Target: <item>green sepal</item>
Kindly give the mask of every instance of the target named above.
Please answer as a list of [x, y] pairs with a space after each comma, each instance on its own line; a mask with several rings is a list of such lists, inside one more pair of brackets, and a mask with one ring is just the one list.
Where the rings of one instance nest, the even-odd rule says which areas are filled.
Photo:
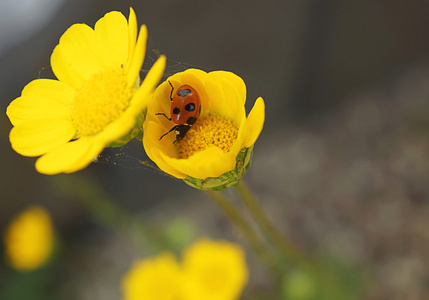
[[136, 121], [135, 125], [131, 131], [126, 135], [119, 139], [113, 142], [106, 146], [107, 147], [120, 147], [126, 144], [131, 140], [136, 137], [141, 139], [143, 135], [143, 132], [142, 125], [145, 119], [146, 113], [147, 112], [143, 112], [136, 117]]
[[223, 174], [218, 177], [210, 177], [203, 179], [194, 178], [189, 176], [184, 179], [185, 183], [195, 188], [203, 190], [214, 190], [219, 191], [232, 186], [236, 185], [242, 177], [247, 171], [251, 165], [251, 161], [253, 154], [253, 146], [247, 148], [243, 148], [239, 153], [236, 158], [236, 168]]

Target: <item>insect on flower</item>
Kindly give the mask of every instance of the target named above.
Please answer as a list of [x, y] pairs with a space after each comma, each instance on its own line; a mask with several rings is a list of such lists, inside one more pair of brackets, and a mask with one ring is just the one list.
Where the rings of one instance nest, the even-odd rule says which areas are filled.
[[177, 92], [173, 97], [174, 88], [170, 81], [168, 81], [171, 87], [170, 98], [171, 102], [170, 119], [163, 113], [156, 113], [156, 115], [162, 115], [166, 117], [169, 121], [173, 121], [176, 125], [170, 129], [167, 133], [163, 134], [159, 139], [160, 140], [172, 131], [176, 134], [176, 138], [175, 142], [183, 139], [193, 124], [195, 124], [199, 117], [201, 112], [201, 101], [198, 94], [194, 88], [188, 85], [183, 85], [178, 88]]
[[[191, 68], [173, 75], [157, 87], [152, 99], [148, 105], [146, 118], [143, 124], [143, 144], [149, 158], [163, 171], [179, 179], [184, 179], [186, 183], [199, 189], [218, 190], [235, 185], [249, 168], [253, 151], [253, 146], [262, 130], [265, 117], [265, 106], [264, 101], [260, 96], [256, 101], [250, 113], [246, 115], [245, 107], [246, 99], [246, 86], [243, 79], [233, 73], [225, 71], [213, 71], [208, 73], [201, 70]], [[184, 135], [176, 128], [176, 135], [171, 134], [166, 136], [160, 142], [160, 137], [170, 129], [172, 125], [169, 118], [171, 114], [172, 122], [175, 116], [171, 113], [173, 97], [184, 85], [193, 87], [198, 93], [200, 104], [202, 108], [197, 120]], [[161, 117], [156, 114], [164, 114], [168, 117]], [[194, 112], [200, 111], [197, 105]]]

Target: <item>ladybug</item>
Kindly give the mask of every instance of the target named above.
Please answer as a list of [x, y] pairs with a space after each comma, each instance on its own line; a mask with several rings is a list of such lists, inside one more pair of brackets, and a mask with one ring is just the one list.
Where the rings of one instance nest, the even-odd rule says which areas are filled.
[[156, 113], [156, 115], [162, 115], [166, 117], [169, 121], [173, 121], [176, 125], [172, 128], [166, 133], [161, 136], [159, 140], [160, 140], [170, 132], [174, 131], [176, 135], [176, 141], [182, 140], [193, 124], [195, 124], [199, 117], [201, 112], [201, 102], [198, 94], [194, 88], [188, 85], [183, 85], [178, 88], [177, 92], [173, 96], [174, 88], [169, 80], [168, 82], [172, 88], [170, 93], [171, 107], [170, 114], [171, 118], [169, 118], [163, 113]]

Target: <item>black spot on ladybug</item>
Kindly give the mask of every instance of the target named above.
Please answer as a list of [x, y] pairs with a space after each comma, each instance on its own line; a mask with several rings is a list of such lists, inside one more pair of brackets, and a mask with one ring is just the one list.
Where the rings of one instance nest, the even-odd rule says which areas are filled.
[[197, 118], [193, 117], [189, 117], [187, 120], [187, 124], [191, 125], [195, 123], [197, 120]]
[[180, 114], [180, 109], [176, 107], [173, 109], [173, 114], [177, 114], [176, 115]]
[[195, 110], [195, 104], [193, 103], [189, 103], [185, 106], [185, 110], [189, 112], [191, 112]]
[[184, 97], [191, 93], [191, 90], [189, 89], [182, 89], [178, 91], [177, 94], [178, 96], [183, 97]]

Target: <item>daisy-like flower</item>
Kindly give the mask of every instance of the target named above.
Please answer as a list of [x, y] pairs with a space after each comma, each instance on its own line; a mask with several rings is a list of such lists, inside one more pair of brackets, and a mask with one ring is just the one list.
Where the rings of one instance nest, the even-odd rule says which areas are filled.
[[117, 146], [125, 143], [139, 133], [143, 119], [142, 113], [162, 75], [165, 67], [165, 57], [161, 56], [148, 73], [140, 86], [139, 74], [145, 55], [147, 35], [147, 28], [143, 25], [137, 38], [137, 20], [134, 12], [131, 8], [128, 22], [122, 14], [116, 11], [108, 13], [96, 23], [94, 29], [84, 24], [73, 24], [63, 35], [52, 53], [51, 62], [52, 69], [58, 80], [38, 79], [31, 82], [23, 89], [22, 95], [11, 103], [6, 112], [13, 126], [9, 137], [14, 150], [23, 156], [41, 156], [36, 163], [36, 169], [43, 174], [71, 173], [84, 168], [96, 158], [106, 146]]
[[232, 300], [239, 299], [248, 279], [248, 270], [243, 249], [238, 245], [223, 241], [215, 241], [207, 239], [201, 239], [186, 249], [183, 255], [184, 291], [184, 299], [191, 300], [198, 300], [202, 299], [209, 300]]
[[[242, 79], [233, 73], [224, 71], [216, 71], [208, 73], [195, 69], [189, 69], [171, 76], [156, 89], [153, 100], [148, 106], [146, 119], [143, 126], [144, 130], [143, 144], [149, 158], [153, 160], [161, 170], [171, 175], [184, 180], [190, 185], [200, 189], [210, 189], [219, 190], [236, 184], [249, 168], [253, 151], [253, 146], [262, 129], [265, 116], [265, 107], [263, 99], [259, 97], [247, 118], [245, 113], [246, 87]], [[159, 139], [172, 128], [175, 124], [166, 117], [170, 117], [171, 95], [176, 95], [182, 85], [189, 85], [197, 92], [201, 105], [201, 113], [196, 123], [191, 126], [182, 139], [176, 139], [174, 131]]]
[[164, 253], [154, 258], [136, 261], [127, 273], [123, 276], [122, 284], [123, 300], [139, 300], [143, 299], [148, 300], [180, 300], [181, 290], [181, 272], [179, 264], [171, 253]]
[[239, 298], [248, 280], [248, 271], [244, 250], [238, 245], [224, 241], [214, 241], [203, 237], [184, 250], [182, 263], [178, 262], [172, 253], [166, 252], [155, 257], [136, 261], [123, 277], [121, 286], [124, 300], [202, 300], [234, 300]]
[[54, 232], [52, 222], [48, 212], [43, 208], [39, 206], [33, 206], [28, 208], [13, 219], [6, 230], [4, 239], [6, 259], [9, 264], [15, 269], [21, 271], [32, 271], [44, 265], [50, 259], [54, 246]]

